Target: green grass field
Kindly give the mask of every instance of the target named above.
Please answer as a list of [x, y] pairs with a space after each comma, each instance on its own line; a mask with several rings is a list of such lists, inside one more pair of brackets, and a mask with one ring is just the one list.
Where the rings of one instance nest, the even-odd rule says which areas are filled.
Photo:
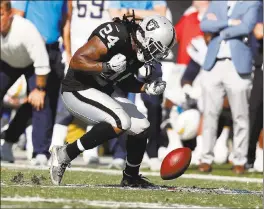
[[[149, 179], [158, 185], [163, 186], [154, 190], [138, 189], [123, 189], [118, 186], [121, 179], [121, 170], [119, 175], [114, 175], [99, 173], [80, 171], [66, 171], [62, 186], [53, 186], [49, 178], [49, 174], [48, 170], [13, 169], [1, 167], [1, 208], [8, 207], [41, 208], [65, 208], [69, 207], [80, 208], [108, 208], [119, 207], [126, 208], [130, 207], [139, 208], [168, 208], [200, 206], [203, 207], [244, 208], [262, 208], [262, 201], [263, 197], [262, 193], [263, 187], [262, 183], [255, 183], [231, 181], [203, 180], [199, 179], [181, 178], [169, 181], [164, 181], [159, 177], [150, 176]], [[215, 166], [213, 174], [229, 176], [233, 175], [228, 165], [222, 166]], [[244, 175], [253, 178], [262, 178], [262, 175], [249, 173]], [[195, 167], [190, 167], [186, 173], [197, 173]]]

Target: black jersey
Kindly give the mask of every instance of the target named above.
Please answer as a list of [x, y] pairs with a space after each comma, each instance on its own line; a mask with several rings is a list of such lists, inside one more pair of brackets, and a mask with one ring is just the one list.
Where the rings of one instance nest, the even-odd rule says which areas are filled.
[[[108, 22], [101, 25], [95, 29], [89, 38], [89, 41], [93, 36], [98, 36], [108, 49], [107, 55], [99, 61], [105, 62], [109, 61], [113, 56], [119, 53], [126, 56], [127, 66], [126, 70], [117, 76], [115, 76], [110, 79], [104, 76], [103, 73], [95, 75], [88, 74], [90, 72], [79, 71], [68, 69], [67, 75], [62, 82], [62, 91], [75, 91], [84, 90], [90, 88], [95, 88], [109, 94], [113, 92], [114, 85], [119, 85], [126, 90], [125, 82], [127, 85], [133, 85], [132, 80], [134, 80], [134, 76], [138, 70], [144, 63], [138, 61], [137, 59], [136, 52], [132, 48], [131, 37], [126, 27], [123, 23], [119, 22]], [[126, 81], [131, 81], [127, 83]]]

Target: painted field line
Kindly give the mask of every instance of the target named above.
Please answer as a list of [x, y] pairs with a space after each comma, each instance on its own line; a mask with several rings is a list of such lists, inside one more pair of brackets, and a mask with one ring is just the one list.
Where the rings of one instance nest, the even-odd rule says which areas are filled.
[[180, 192], [197, 193], [216, 194], [237, 195], [244, 195], [251, 194], [255, 195], [260, 196], [262, 197], [263, 195], [262, 191], [254, 191], [240, 190], [236, 189], [236, 190], [220, 188], [201, 188], [197, 187], [193, 188], [191, 187], [178, 187], [180, 186], [175, 187], [157, 186], [154, 188], [130, 188], [122, 187], [118, 185], [104, 185], [74, 184], [70, 184], [57, 186], [53, 185], [52, 186], [46, 185], [24, 184], [8, 185], [1, 182], [1, 187], [2, 189], [6, 188], [15, 187], [32, 187], [49, 188], [72, 189], [81, 188], [102, 189], [111, 189], [128, 190], [153, 191], [175, 192]]
[[20, 208], [21, 209], [21, 206], [17, 205], [5, 205], [1, 204], [1, 208], [6, 208], [4, 209], [11, 208]]
[[[209, 175], [201, 174], [184, 174], [178, 178], [195, 179], [207, 180], [226, 181], [233, 181], [251, 183], [263, 183], [263, 179], [257, 178], [240, 177], [224, 176], [213, 175], [207, 174]], [[85, 168], [82, 167], [72, 167], [67, 170], [72, 171], [81, 171], [86, 172], [101, 173], [111, 175], [121, 175], [122, 172], [118, 170], [108, 169]], [[43, 170], [48, 170], [49, 168], [48, 166], [42, 167], [34, 166], [26, 164], [15, 164], [5, 163], [1, 162], [1, 166], [2, 168], [7, 167], [5, 168], [22, 169]], [[160, 172], [139, 172], [143, 175], [150, 176], [160, 176]]]
[[60, 198], [52, 198], [32, 197], [1, 197], [1, 201], [12, 202], [32, 202], [30, 203], [37, 202], [62, 203], [66, 204], [75, 203], [81, 203], [88, 206], [94, 206], [108, 208], [160, 208], [164, 209], [183, 208], [212, 208], [210, 207], [199, 206], [189, 205], [172, 204], [156, 203], [152, 203], [134, 202], [130, 202], [110, 201], [102, 201], [76, 199], [72, 200]]

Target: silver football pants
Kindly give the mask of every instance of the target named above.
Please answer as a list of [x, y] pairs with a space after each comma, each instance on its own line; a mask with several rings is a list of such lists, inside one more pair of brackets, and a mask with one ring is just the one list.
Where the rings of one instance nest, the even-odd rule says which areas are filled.
[[127, 134], [131, 135], [135, 135], [139, 134], [145, 130], [149, 127], [149, 122], [142, 113], [140, 113], [136, 106], [129, 100], [125, 98], [121, 91], [116, 91], [110, 96], [94, 88], [91, 88], [86, 90], [74, 92], [63, 92], [62, 97], [65, 104], [68, 110], [76, 117], [84, 121], [89, 125], [94, 125], [101, 122], [106, 122], [110, 124], [114, 127], [117, 127], [127, 131]]

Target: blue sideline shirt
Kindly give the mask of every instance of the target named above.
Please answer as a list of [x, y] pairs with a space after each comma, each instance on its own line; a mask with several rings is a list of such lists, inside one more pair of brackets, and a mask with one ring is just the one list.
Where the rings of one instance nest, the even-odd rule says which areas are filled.
[[117, 8], [115, 9], [128, 8], [138, 9], [147, 10], [152, 10], [155, 6], [159, 5], [160, 6], [167, 6], [167, 5], [166, 1], [110, 1], [109, 8]]
[[67, 0], [59, 1], [34, 1], [30, 0], [32, 1], [12, 1], [12, 7], [19, 10], [24, 11], [25, 14], [24, 17], [29, 20], [35, 25], [47, 44], [50, 44], [56, 42], [61, 35], [61, 30], [60, 30], [63, 14], [67, 12]]

